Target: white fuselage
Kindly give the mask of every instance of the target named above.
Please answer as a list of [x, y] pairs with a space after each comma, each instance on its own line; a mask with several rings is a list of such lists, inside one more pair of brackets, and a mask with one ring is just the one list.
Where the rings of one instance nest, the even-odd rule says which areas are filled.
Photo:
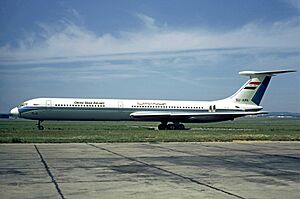
[[159, 100], [135, 100], [113, 99], [85, 99], [63, 98], [38, 98], [29, 100], [21, 104], [17, 109], [19, 117], [28, 119], [39, 120], [73, 120], [106, 121], [125, 121], [132, 120], [155, 121], [162, 121], [163, 117], [150, 117], [136, 118], [132, 117], [131, 113], [141, 113], [145, 112], [156, 115], [169, 113], [174, 114], [180, 113], [181, 114], [210, 113], [220, 113], [219, 115], [215, 114], [198, 117], [194, 117], [191, 119], [184, 118], [178, 122], [208, 122], [230, 120], [236, 118], [231, 116], [221, 114], [221, 113], [234, 112], [257, 111], [263, 109], [260, 106], [246, 105], [241, 106], [224, 100], [214, 101], [181, 101]]

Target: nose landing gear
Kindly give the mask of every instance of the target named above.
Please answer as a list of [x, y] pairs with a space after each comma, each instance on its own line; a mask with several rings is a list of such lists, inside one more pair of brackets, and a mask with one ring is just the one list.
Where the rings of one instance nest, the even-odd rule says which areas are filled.
[[40, 124], [44, 121], [43, 120], [39, 120], [37, 126], [38, 130], [44, 130], [44, 127]]

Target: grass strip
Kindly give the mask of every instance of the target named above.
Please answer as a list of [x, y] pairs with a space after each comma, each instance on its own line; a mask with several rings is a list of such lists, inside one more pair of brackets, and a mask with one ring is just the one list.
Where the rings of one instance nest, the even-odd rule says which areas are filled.
[[18, 120], [0, 120], [0, 143], [83, 143], [88, 142], [92, 143], [117, 142], [231, 142], [236, 140], [247, 141], [300, 141], [300, 118], [242, 118], [234, 121], [217, 123], [199, 124], [186, 124], [186, 126], [192, 128], [191, 130], [179, 131], [163, 131], [151, 130], [151, 127], [156, 127], [159, 123], [143, 122], [73, 122], [47, 121], [43, 123], [45, 130], [43, 131], [36, 130], [36, 121]]

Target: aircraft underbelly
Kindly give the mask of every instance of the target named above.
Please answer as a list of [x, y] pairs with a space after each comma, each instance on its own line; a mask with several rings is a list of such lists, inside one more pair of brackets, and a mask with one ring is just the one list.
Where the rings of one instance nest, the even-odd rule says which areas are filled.
[[219, 116], [213, 115], [215, 116], [202, 116], [192, 117], [189, 119], [191, 123], [192, 122], [202, 123], [213, 122], [224, 121], [231, 120], [232, 120], [236, 117], [225, 115], [217, 115]]
[[155, 121], [159, 122], [163, 121], [174, 122], [193, 123], [203, 123], [214, 122], [232, 120], [238, 116], [219, 115], [214, 115], [210, 116], [204, 115], [206, 116], [173, 116], [163, 115], [161, 116], [150, 116], [136, 117], [132, 118], [137, 121]]
[[128, 112], [121, 112], [117, 110], [34, 110], [36, 111], [32, 111], [21, 114], [22, 117], [27, 119], [42, 120], [88, 120], [109, 121], [130, 120], [130, 113]]
[[127, 121], [131, 120], [142, 121], [155, 121], [159, 122], [163, 121], [172, 122], [195, 123], [202, 123], [224, 121], [229, 120], [233, 120], [236, 116], [228, 115], [215, 115], [193, 116], [179, 116], [175, 117], [171, 116], [152, 116], [146, 117], [148, 116], [138, 118], [134, 117], [130, 117], [130, 114], [134, 111], [130, 110], [110, 109], [92, 110], [82, 109], [51, 109], [47, 108], [45, 109], [40, 109], [32, 110], [21, 113], [21, 117], [23, 118], [37, 120], [75, 120], [98, 121]]

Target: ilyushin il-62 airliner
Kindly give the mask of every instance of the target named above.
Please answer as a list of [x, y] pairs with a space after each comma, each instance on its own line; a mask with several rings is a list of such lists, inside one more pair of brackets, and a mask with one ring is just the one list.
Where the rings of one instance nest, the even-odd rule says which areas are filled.
[[272, 76], [283, 73], [296, 72], [295, 70], [275, 70], [271, 71], [244, 71], [239, 73], [240, 75], [249, 76], [250, 78], [238, 91], [228, 98], [214, 101], [192, 101], [158, 100], [136, 100], [114, 99], [88, 99], [66, 98], [38, 98], [29, 100], [22, 103], [17, 107], [13, 108], [10, 112], [11, 116], [39, 121], [37, 125], [39, 130], [43, 130], [45, 128], [41, 125], [41, 121], [50, 120], [91, 121], [153, 121], [160, 122], [158, 129], [161, 130], [186, 129], [182, 123], [199, 123], [214, 122], [230, 120], [240, 117], [251, 115], [265, 114], [267, 112], [261, 111], [263, 107], [259, 106]]

